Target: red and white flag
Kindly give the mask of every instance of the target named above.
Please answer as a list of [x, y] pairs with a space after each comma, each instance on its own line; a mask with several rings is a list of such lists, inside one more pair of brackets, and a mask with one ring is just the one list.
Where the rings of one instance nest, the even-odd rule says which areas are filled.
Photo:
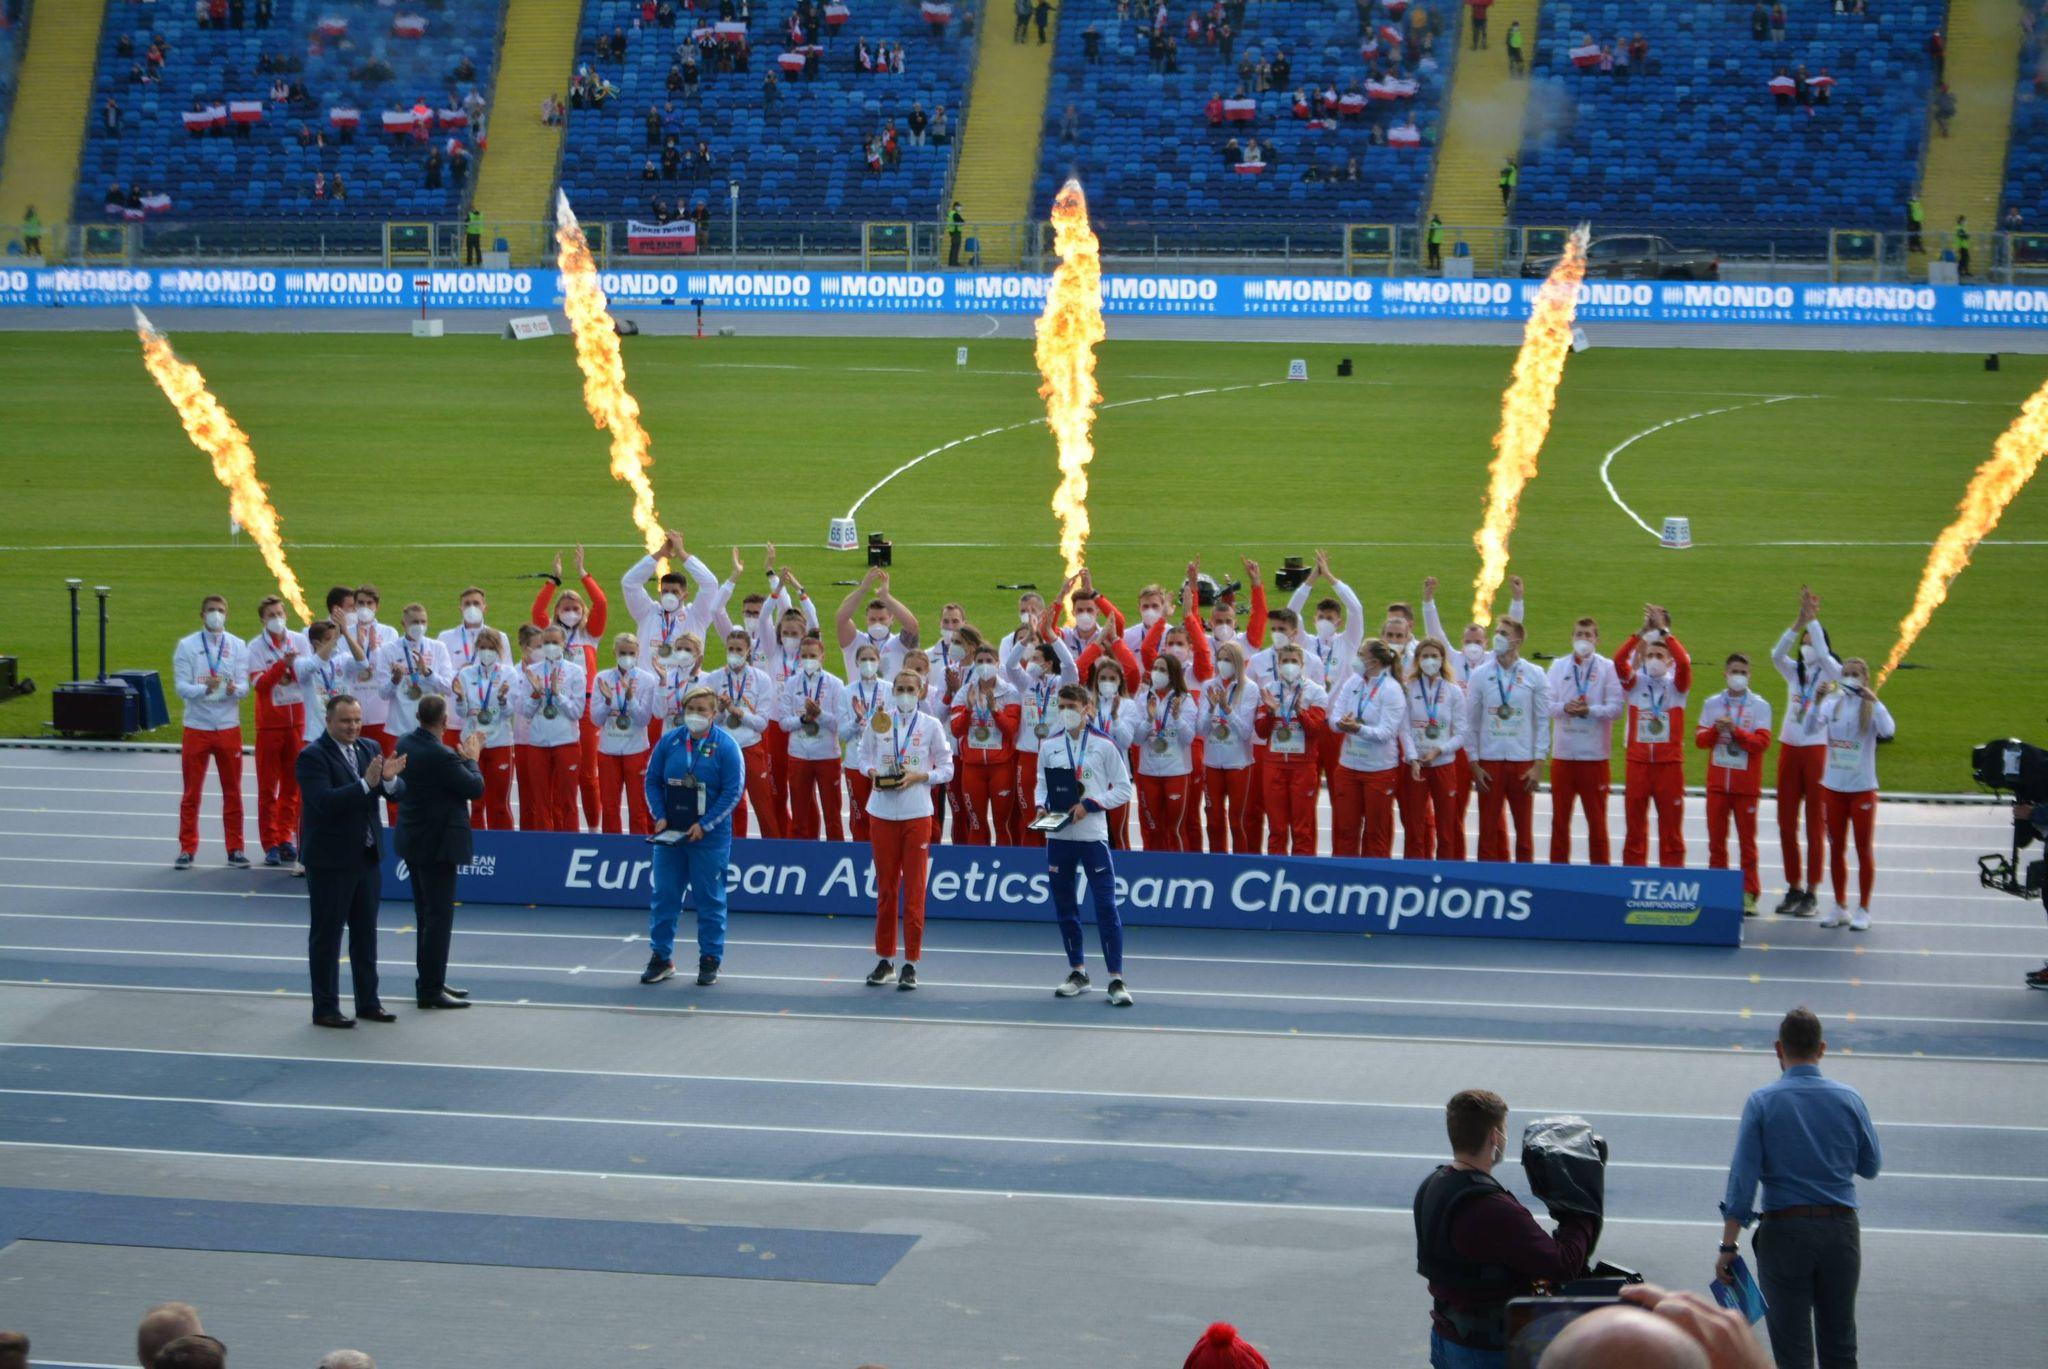
[[396, 17], [393, 22], [392, 31], [395, 36], [407, 38], [418, 38], [424, 36], [427, 26], [427, 21], [423, 16], [415, 14], [405, 14]]
[[1387, 137], [1389, 145], [1404, 148], [1416, 148], [1421, 146], [1423, 141], [1420, 131], [1414, 125], [1401, 125], [1389, 130]]
[[316, 26], [318, 33], [326, 37], [340, 37], [346, 35], [348, 28], [348, 22], [346, 18], [335, 16], [326, 16], [319, 20]]
[[218, 121], [212, 110], [184, 111], [181, 116], [186, 129], [191, 132], [202, 132], [212, 129]]
[[1774, 76], [1767, 85], [1774, 96], [1790, 97], [1796, 93], [1796, 83], [1790, 76], [1784, 75]]
[[802, 72], [806, 64], [805, 54], [800, 51], [787, 51], [780, 54], [777, 60], [782, 70], [793, 74]]
[[1258, 175], [1263, 173], [1267, 165], [1262, 161], [1241, 161], [1233, 168], [1236, 173], [1242, 175]]
[[160, 191], [141, 197], [141, 206], [146, 211], [159, 213], [168, 211], [172, 204], [171, 196]]
[[1810, 88], [1817, 92], [1825, 92], [1832, 89], [1835, 83], [1835, 79], [1824, 73], [1819, 75], [1808, 78], [1807, 83]]
[[360, 110], [354, 107], [332, 107], [328, 112], [328, 118], [331, 125], [338, 129], [344, 128], [353, 129], [360, 126]]
[[946, 0], [922, 0], [920, 7], [920, 15], [927, 23], [941, 26], [949, 24], [953, 16], [953, 5]]
[[1255, 100], [1250, 98], [1231, 98], [1223, 101], [1223, 116], [1226, 121], [1235, 122], [1251, 122], [1255, 120], [1257, 108]]
[[721, 42], [735, 45], [744, 44], [748, 32], [746, 24], [735, 21], [719, 21], [713, 27], [714, 36]]
[[691, 255], [697, 252], [696, 230], [693, 221], [685, 219], [665, 224], [658, 224], [628, 220], [628, 252], [634, 255]]
[[844, 4], [830, 3], [825, 6], [824, 13], [825, 21], [829, 27], [836, 29], [845, 24], [850, 16], [850, 11]]
[[439, 109], [435, 114], [439, 126], [445, 128], [460, 128], [467, 127], [470, 121], [467, 112], [460, 108]]
[[1349, 116], [1362, 116], [1367, 106], [1367, 95], [1357, 92], [1346, 92], [1340, 97], [1337, 107], [1341, 114]]
[[1390, 16], [1397, 18], [1401, 17], [1409, 7], [1409, 0], [1384, 0], [1384, 7]]
[[1403, 36], [1398, 27], [1391, 25], [1383, 25], [1379, 31], [1379, 38], [1391, 49], [1399, 49], [1403, 42]]
[[264, 116], [264, 103], [259, 100], [236, 100], [228, 102], [228, 116], [233, 122], [251, 124], [260, 122]]
[[384, 111], [381, 117], [384, 132], [396, 134], [410, 134], [415, 127], [415, 117], [409, 109], [401, 111]]
[[1577, 68], [1584, 69], [1598, 66], [1601, 56], [1599, 44], [1590, 43], [1569, 49], [1570, 59]]

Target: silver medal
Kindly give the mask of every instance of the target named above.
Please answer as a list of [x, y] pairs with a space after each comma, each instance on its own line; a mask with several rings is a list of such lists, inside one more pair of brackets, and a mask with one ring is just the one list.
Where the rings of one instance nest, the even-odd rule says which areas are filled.
[[480, 726], [489, 727], [495, 720], [495, 714], [493, 710], [487, 707], [479, 710], [476, 720]]

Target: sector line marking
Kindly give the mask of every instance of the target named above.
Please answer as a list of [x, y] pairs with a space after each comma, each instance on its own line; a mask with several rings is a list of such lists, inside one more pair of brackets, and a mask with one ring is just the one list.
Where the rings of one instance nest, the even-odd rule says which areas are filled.
[[1752, 402], [1695, 412], [1658, 423], [1628, 436], [1606, 453], [1600, 465], [1600, 478], [1612, 501], [1644, 532], [1661, 539], [1661, 531], [1642, 519], [1619, 494], [1610, 476], [1610, 468], [1616, 457], [1639, 440], [1677, 425], [1706, 417], [1813, 396], [1797, 395], [1777, 395]]

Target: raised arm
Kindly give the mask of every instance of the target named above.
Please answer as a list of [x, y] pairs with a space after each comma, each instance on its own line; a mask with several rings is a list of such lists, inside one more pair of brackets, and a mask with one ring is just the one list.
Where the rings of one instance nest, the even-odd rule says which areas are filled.
[[859, 582], [853, 587], [841, 602], [835, 612], [835, 623], [840, 646], [844, 649], [852, 647], [860, 636], [855, 625], [855, 619], [861, 603], [867, 598], [876, 574], [875, 568], [870, 567]]

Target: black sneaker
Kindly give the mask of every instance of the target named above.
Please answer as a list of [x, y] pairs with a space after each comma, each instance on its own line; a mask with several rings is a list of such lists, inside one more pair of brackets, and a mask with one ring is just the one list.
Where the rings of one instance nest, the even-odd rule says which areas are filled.
[[866, 984], [871, 987], [887, 986], [894, 978], [894, 969], [890, 960], [885, 958], [880, 960], [866, 978]]
[[914, 991], [918, 986], [917, 972], [915, 963], [906, 961], [898, 974], [896, 987], [900, 991]]
[[1802, 891], [1800, 901], [1793, 911], [1794, 916], [1800, 918], [1814, 918], [1820, 913], [1816, 896], [1812, 890]]
[[245, 870], [252, 868], [251, 863], [242, 851], [238, 850], [227, 853], [226, 864], [231, 868]]
[[1112, 1007], [1132, 1007], [1133, 999], [1122, 978], [1118, 977], [1110, 980], [1107, 989], [1107, 1000]]
[[675, 972], [672, 960], [664, 959], [657, 955], [651, 957], [639, 980], [643, 984], [655, 984], [671, 978]]
[[1796, 916], [1805, 896], [1803, 891], [1796, 887], [1788, 887], [1779, 903], [1774, 910], [1774, 916]]
[[700, 957], [696, 980], [698, 986], [709, 986], [717, 981], [721, 962], [718, 958], [706, 955]]
[[2031, 989], [2040, 990], [2048, 990], [2048, 965], [2044, 965], [2041, 969], [2029, 973], [2025, 978], [2026, 986]]
[[1056, 996], [1062, 998], [1075, 997], [1087, 991], [1090, 986], [1090, 979], [1083, 969], [1075, 968], [1055, 989]]
[[194, 865], [194, 855], [190, 852], [181, 852], [175, 859], [173, 867], [174, 871], [189, 871]]
[[265, 848], [263, 865], [268, 868], [276, 868], [282, 864], [282, 858], [277, 847]]

